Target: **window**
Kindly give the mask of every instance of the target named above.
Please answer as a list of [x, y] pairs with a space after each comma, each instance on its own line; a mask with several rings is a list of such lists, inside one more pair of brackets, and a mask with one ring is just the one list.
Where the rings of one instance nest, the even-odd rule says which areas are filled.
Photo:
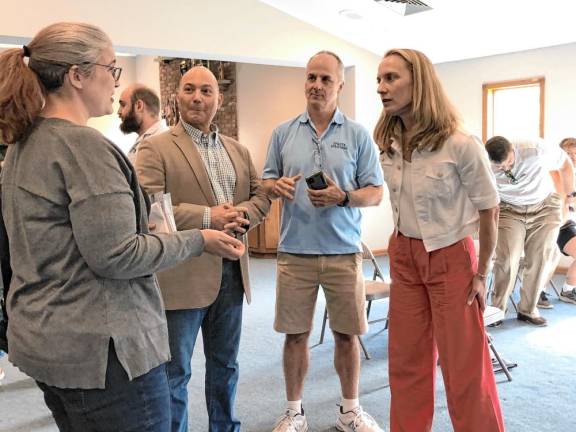
[[501, 135], [507, 137], [544, 137], [544, 76], [526, 79], [483, 84], [483, 137], [484, 141], [495, 135]]

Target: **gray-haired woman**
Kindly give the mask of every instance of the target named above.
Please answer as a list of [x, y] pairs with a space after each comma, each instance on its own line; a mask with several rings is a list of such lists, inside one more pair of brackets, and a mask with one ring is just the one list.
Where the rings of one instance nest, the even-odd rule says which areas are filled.
[[153, 273], [207, 251], [235, 260], [245, 251], [241, 242], [220, 232], [191, 230], [170, 234], [149, 234], [146, 205], [132, 166], [116, 146], [95, 130], [86, 126], [87, 119], [112, 113], [113, 94], [122, 70], [117, 67], [111, 41], [103, 31], [91, 25], [76, 23], [57, 23], [42, 29], [26, 47], [6, 51], [0, 58], [0, 140], [10, 144], [2, 174], [2, 210], [8, 234], [13, 274], [8, 295], [8, 333], [10, 361], [36, 380], [61, 431], [167, 431], [169, 427], [169, 394], [164, 364], [170, 357], [163, 305]]

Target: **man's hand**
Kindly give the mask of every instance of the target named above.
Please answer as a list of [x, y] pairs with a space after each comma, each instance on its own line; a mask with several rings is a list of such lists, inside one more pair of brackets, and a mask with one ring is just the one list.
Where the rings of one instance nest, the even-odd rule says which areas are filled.
[[469, 287], [469, 291], [467, 301], [468, 306], [471, 306], [476, 297], [478, 300], [481, 311], [484, 312], [486, 305], [486, 280], [482, 278], [475, 274]]
[[220, 231], [224, 231], [226, 225], [235, 222], [239, 219], [244, 220], [244, 213], [246, 209], [242, 207], [235, 207], [230, 203], [226, 203], [213, 207], [211, 207], [210, 212], [211, 219], [210, 223], [211, 228]]
[[208, 253], [232, 260], [237, 260], [244, 254], [245, 250], [244, 244], [239, 240], [236, 239], [223, 232], [210, 229], [200, 231], [204, 239], [204, 251]]
[[247, 219], [247, 215], [248, 209], [244, 207], [235, 207], [236, 211], [241, 215], [238, 216], [232, 221], [225, 224], [223, 231], [228, 234], [233, 236], [245, 234], [248, 230], [250, 225], [249, 219]]
[[331, 178], [326, 175], [325, 176], [328, 186], [326, 189], [318, 190], [307, 189], [308, 195], [314, 207], [318, 208], [321, 207], [332, 207], [337, 205], [343, 202], [346, 196], [345, 192], [341, 190]]
[[302, 178], [302, 174], [300, 174], [290, 177], [282, 177], [276, 180], [273, 188], [272, 193], [277, 197], [286, 199], [290, 201], [294, 199], [296, 188], [296, 182]]

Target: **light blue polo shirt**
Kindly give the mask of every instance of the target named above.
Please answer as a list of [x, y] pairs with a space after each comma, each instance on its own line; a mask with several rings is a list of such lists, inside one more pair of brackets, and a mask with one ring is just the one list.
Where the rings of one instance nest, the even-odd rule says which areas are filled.
[[294, 176], [301, 173], [303, 176], [296, 186], [296, 193], [293, 201], [283, 200], [280, 240], [278, 248], [279, 252], [322, 255], [356, 253], [361, 251], [361, 209], [345, 207], [315, 208], [308, 197], [305, 178], [320, 170], [333, 179], [343, 191], [353, 191], [370, 185], [379, 186], [383, 184], [383, 178], [379, 162], [377, 149], [366, 129], [336, 110], [329, 126], [319, 138], [316, 133], [315, 128], [307, 112], [277, 127], [272, 134], [262, 179], [275, 179], [285, 176]]

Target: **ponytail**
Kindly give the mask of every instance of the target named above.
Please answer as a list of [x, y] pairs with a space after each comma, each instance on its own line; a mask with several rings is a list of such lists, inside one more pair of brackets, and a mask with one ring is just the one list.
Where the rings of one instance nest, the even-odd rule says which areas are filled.
[[0, 101], [0, 143], [7, 144], [13, 144], [23, 139], [39, 114], [44, 103], [44, 89], [37, 76], [24, 62], [23, 49], [10, 49], [0, 55]]

